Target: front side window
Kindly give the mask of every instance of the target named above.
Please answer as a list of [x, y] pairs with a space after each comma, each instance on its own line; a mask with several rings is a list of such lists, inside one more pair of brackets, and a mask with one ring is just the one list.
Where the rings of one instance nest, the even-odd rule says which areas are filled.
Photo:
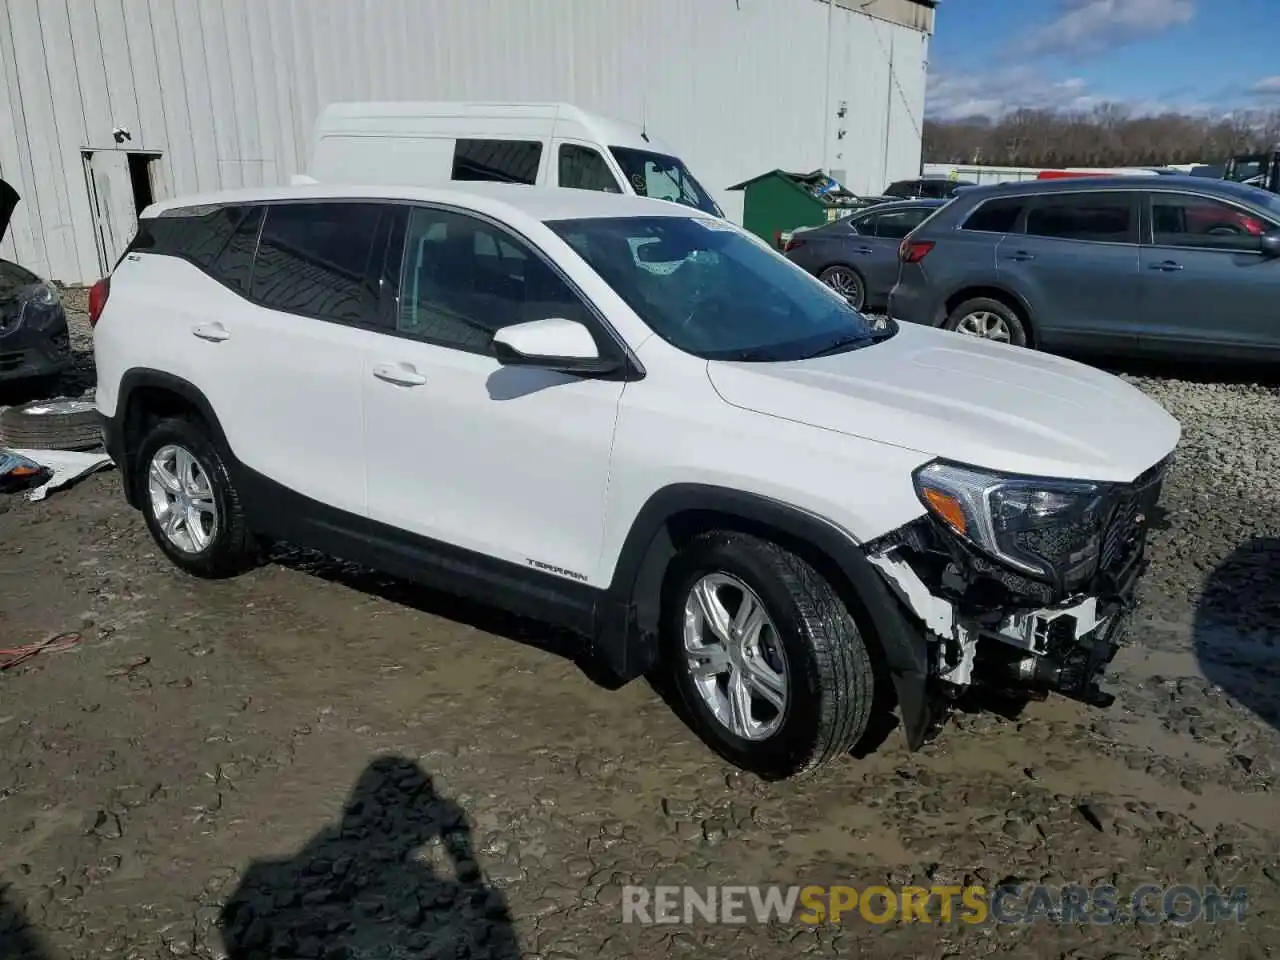
[[1036, 198], [1027, 214], [1025, 233], [1032, 236], [1083, 241], [1134, 243], [1137, 238], [1137, 209], [1130, 194], [1098, 192], [1087, 192], [1076, 194], [1049, 195]]
[[492, 353], [492, 335], [502, 327], [555, 317], [590, 323], [590, 311], [562, 277], [518, 238], [481, 219], [433, 208], [414, 208], [410, 214], [405, 237], [399, 288], [400, 298], [395, 327], [400, 333], [435, 344], [474, 353]]
[[535, 185], [542, 154], [542, 143], [537, 141], [458, 139], [455, 146], [452, 179], [458, 181], [490, 181]]
[[1193, 195], [1153, 194], [1151, 198], [1152, 238], [1154, 245], [1209, 249], [1258, 251], [1260, 237], [1273, 227], [1259, 217], [1226, 203]]
[[722, 218], [724, 213], [678, 158], [642, 150], [614, 146], [610, 151], [637, 195], [676, 202]]
[[268, 308], [344, 323], [363, 324], [375, 321], [378, 301], [373, 254], [382, 208], [379, 204], [339, 201], [283, 203], [268, 206], [254, 262], [251, 297]]
[[577, 144], [563, 144], [559, 147], [558, 164], [558, 184], [562, 187], [617, 193], [622, 192], [614, 176], [602, 155], [593, 148]]
[[864, 346], [893, 333], [895, 326], [879, 327], [850, 307], [844, 298], [757, 240], [719, 219], [680, 216], [562, 220], [548, 224], [601, 276], [656, 334], [683, 351], [707, 359], [754, 361], [792, 360]]
[[994, 199], [984, 202], [974, 210], [964, 222], [962, 226], [963, 230], [999, 233], [1008, 233], [1015, 230], [1026, 200], [1020, 197]]

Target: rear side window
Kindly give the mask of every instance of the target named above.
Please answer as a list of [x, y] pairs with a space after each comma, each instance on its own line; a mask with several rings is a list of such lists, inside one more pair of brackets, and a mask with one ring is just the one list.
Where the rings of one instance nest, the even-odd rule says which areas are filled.
[[269, 206], [263, 226], [253, 270], [252, 299], [269, 308], [342, 323], [365, 324], [376, 322], [378, 301], [375, 275], [382, 263], [373, 264], [373, 252], [382, 208], [376, 203], [328, 202], [292, 203]]
[[1025, 203], [1025, 198], [999, 198], [986, 201], [970, 214], [961, 227], [965, 230], [1000, 233], [1008, 233], [1014, 230]]
[[596, 149], [576, 144], [562, 144], [559, 149], [558, 164], [558, 184], [562, 187], [574, 188], [616, 193], [621, 192], [616, 180], [603, 157]]
[[1027, 215], [1025, 231], [1027, 235], [1051, 238], [1099, 242], [1137, 242], [1136, 206], [1133, 195], [1119, 193], [1087, 192], [1085, 193], [1042, 196], [1035, 199]]
[[891, 239], [901, 239], [923, 222], [937, 208], [931, 207], [923, 207], [918, 209], [888, 212], [868, 217], [858, 225], [857, 230], [862, 235]]
[[529, 185], [535, 185], [542, 152], [542, 143], [537, 141], [458, 139], [455, 146], [452, 179], [460, 181], [491, 181], [517, 183]]
[[140, 221], [138, 232], [128, 250], [176, 257], [190, 262], [217, 280], [243, 295], [248, 293], [255, 246], [264, 208], [260, 206], [220, 206], [205, 210], [183, 210]]

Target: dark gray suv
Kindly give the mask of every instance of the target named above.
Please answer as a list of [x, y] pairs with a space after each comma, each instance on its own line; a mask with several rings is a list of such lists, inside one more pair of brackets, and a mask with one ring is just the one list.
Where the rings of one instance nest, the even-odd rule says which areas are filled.
[[967, 189], [908, 235], [899, 248], [899, 276], [890, 296], [889, 314], [898, 320], [938, 326], [985, 338], [1049, 350], [1161, 355], [1220, 360], [1280, 359], [1280, 197], [1247, 185], [1180, 176], [1119, 176], [1001, 184]]

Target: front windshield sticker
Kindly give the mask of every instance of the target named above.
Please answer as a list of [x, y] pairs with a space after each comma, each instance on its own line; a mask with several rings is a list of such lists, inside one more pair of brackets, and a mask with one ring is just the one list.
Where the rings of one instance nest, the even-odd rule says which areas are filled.
[[635, 173], [631, 178], [631, 182], [635, 190], [639, 195], [643, 196], [647, 195], [648, 189], [647, 179], [643, 173]]

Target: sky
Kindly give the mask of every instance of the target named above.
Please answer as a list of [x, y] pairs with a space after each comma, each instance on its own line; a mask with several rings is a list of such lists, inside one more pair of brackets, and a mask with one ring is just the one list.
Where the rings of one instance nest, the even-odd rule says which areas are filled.
[[1015, 107], [1086, 109], [1103, 102], [1122, 103], [1137, 114], [1170, 110], [1221, 115], [1239, 110], [1280, 108], [1280, 0], [939, 0], [929, 54], [929, 78], [926, 113], [935, 120], [979, 114], [995, 115]]

